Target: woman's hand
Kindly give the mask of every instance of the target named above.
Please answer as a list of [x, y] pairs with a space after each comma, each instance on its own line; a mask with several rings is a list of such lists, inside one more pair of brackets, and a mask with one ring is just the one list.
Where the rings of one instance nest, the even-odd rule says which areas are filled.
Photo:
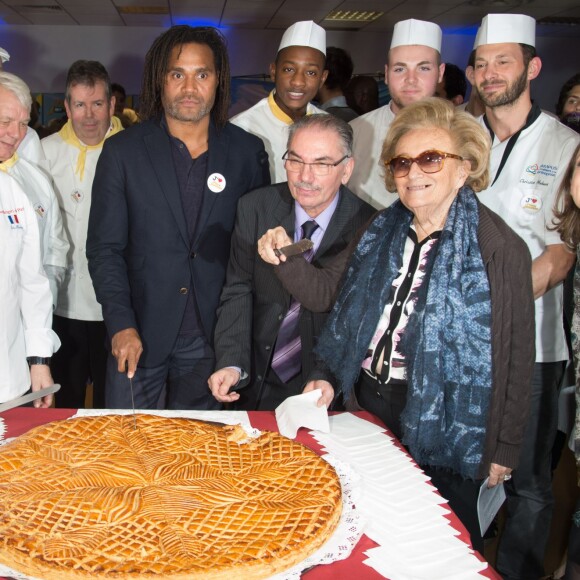
[[494, 487], [498, 484], [503, 483], [511, 478], [512, 469], [493, 463], [490, 466], [488, 486], [489, 488]]
[[334, 398], [334, 390], [332, 386], [328, 381], [322, 380], [315, 380], [307, 383], [303, 391], [303, 393], [309, 392], [319, 388], [322, 392], [322, 395], [318, 401], [317, 404], [318, 407], [325, 405], [329, 407], [332, 402]]

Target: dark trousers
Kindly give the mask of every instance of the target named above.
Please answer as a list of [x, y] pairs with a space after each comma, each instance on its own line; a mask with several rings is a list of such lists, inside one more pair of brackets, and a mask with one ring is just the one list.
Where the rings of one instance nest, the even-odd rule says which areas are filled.
[[[220, 409], [222, 406], [212, 395], [207, 382], [215, 366], [214, 352], [203, 336], [179, 336], [168, 358], [162, 364], [152, 367], [138, 366], [136, 373], [132, 380], [135, 409], [153, 409], [164, 408], [178, 410], [207, 410]], [[107, 363], [107, 368], [105, 400], [108, 409], [132, 409], [130, 381], [125, 373], [120, 373], [117, 369], [117, 360], [110, 354]]]
[[[477, 498], [481, 481], [466, 480], [459, 475], [448, 470], [422, 465], [420, 466], [431, 479], [433, 484], [448, 501], [450, 506], [470, 534], [472, 544], [474, 549], [483, 552], [483, 541], [480, 533], [479, 522], [477, 514]], [[359, 380], [355, 388], [358, 402], [365, 409], [379, 417], [399, 440], [402, 436], [401, 422], [400, 418], [406, 404], [407, 394], [407, 384], [391, 384], [381, 385], [372, 377], [362, 370]]]
[[380, 418], [398, 439], [402, 439], [402, 433], [400, 417], [406, 405], [407, 391], [407, 384], [391, 384], [381, 385], [372, 377], [362, 370], [355, 389], [358, 402], [362, 407]]
[[105, 377], [107, 356], [106, 341], [106, 330], [104, 322], [98, 321], [86, 321], [70, 319], [54, 315], [53, 320], [53, 329], [60, 338], [62, 345], [52, 358], [51, 370], [54, 382], [61, 385], [61, 389], [55, 396], [55, 405], [60, 408], [84, 408], [87, 383], [92, 382], [93, 386], [93, 408], [104, 408]]
[[[566, 569], [564, 580], [580, 580], [580, 521], [573, 521], [571, 527], [569, 535], [568, 550]], [[580, 496], [576, 503], [575, 513], [577, 518], [580, 518]]]
[[530, 413], [524, 436], [519, 465], [510, 481], [505, 483], [507, 498], [506, 523], [500, 541], [497, 558], [497, 569], [505, 579], [535, 580], [542, 576], [545, 550], [550, 530], [553, 506], [551, 462], [551, 456], [557, 429], [558, 409], [558, 390], [564, 370], [564, 362], [536, 363], [532, 381], [531, 406]]
[[305, 385], [301, 372], [286, 383], [285, 384], [270, 367], [263, 381], [257, 394], [256, 409], [261, 411], [274, 410], [288, 397], [301, 394]]

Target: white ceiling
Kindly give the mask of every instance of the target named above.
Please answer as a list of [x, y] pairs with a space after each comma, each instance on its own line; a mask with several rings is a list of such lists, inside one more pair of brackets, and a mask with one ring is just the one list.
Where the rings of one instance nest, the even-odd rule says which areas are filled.
[[[165, 27], [175, 24], [209, 24], [222, 27], [282, 30], [298, 20], [314, 20], [328, 30], [339, 29], [390, 32], [397, 21], [409, 18], [419, 18], [436, 22], [447, 30], [475, 27], [487, 13], [500, 13], [509, 12], [529, 14], [539, 20], [538, 35], [580, 37], [580, 2], [576, 0], [0, 0], [0, 23], [7, 25], [133, 26], [154, 26]], [[324, 21], [325, 16], [333, 9], [380, 11], [385, 13], [377, 20], [362, 26]], [[541, 19], [553, 20], [543, 25]]]

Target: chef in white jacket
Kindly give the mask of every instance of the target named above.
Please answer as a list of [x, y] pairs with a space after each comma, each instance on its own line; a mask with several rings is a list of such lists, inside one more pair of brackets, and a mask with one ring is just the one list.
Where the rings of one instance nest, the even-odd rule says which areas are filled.
[[326, 113], [310, 103], [326, 80], [328, 73], [325, 69], [326, 43], [326, 33], [324, 29], [312, 21], [303, 21], [292, 24], [284, 33], [274, 62], [270, 64], [270, 78], [275, 84], [275, 89], [255, 105], [233, 117], [230, 122], [261, 138], [268, 154], [272, 183], [286, 182], [287, 178], [283, 157], [287, 146], [289, 126], [306, 115]]
[[399, 111], [409, 104], [435, 95], [438, 83], [442, 80], [445, 66], [441, 61], [442, 29], [436, 24], [431, 22], [412, 19], [396, 22], [385, 68], [385, 80], [392, 100], [385, 105], [350, 121], [354, 136], [353, 153], [355, 164], [348, 186], [354, 193], [377, 209], [386, 208], [398, 199], [398, 194], [386, 191], [383, 166], [380, 161], [383, 143], [389, 128]]
[[[52, 298], [48, 280], [42, 268], [38, 226], [34, 210], [30, 202], [16, 181], [4, 173], [0, 173], [0, 273], [0, 403], [13, 399], [30, 390], [36, 391], [53, 383], [49, 367], [51, 355], [60, 347], [60, 341], [52, 329]], [[36, 407], [49, 407], [52, 402], [52, 394], [34, 402]]]
[[59, 205], [50, 181], [46, 174], [31, 161], [21, 156], [22, 144], [26, 138], [32, 98], [29, 89], [25, 82], [15, 75], [0, 70], [0, 171], [7, 173], [16, 179], [32, 204], [35, 212], [40, 232], [41, 254], [43, 266], [50, 283], [53, 297], [53, 307], [56, 306], [59, 288], [63, 281], [66, 269], [69, 244], [64, 231]]

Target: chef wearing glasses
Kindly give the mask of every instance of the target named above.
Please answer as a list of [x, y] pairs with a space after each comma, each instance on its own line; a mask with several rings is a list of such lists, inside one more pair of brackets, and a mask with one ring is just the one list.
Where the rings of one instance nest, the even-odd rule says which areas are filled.
[[490, 488], [507, 479], [516, 467], [529, 403], [528, 394], [534, 358], [534, 315], [529, 251], [523, 241], [495, 214], [480, 203], [474, 193], [486, 188], [488, 181], [489, 135], [469, 114], [456, 111], [448, 101], [431, 98], [406, 106], [391, 124], [382, 152], [387, 190], [398, 192], [399, 200], [377, 215], [361, 238], [350, 260], [337, 301], [315, 349], [318, 361], [305, 390], [322, 389], [320, 404], [330, 404], [338, 394], [378, 416], [403, 442], [469, 530], [474, 548], [483, 550], [476, 509], [479, 486], [487, 476]]

